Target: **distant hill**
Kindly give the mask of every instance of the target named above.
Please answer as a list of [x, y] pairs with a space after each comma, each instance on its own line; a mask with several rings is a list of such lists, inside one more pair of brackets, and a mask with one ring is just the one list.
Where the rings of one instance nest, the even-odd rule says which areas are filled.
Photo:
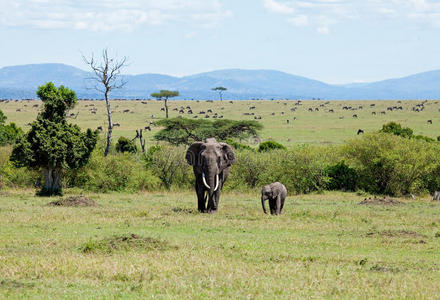
[[[162, 89], [179, 90], [181, 99], [217, 99], [217, 94], [210, 89], [220, 85], [229, 89], [225, 93], [225, 99], [287, 99], [357, 99], [361, 100], [368, 99], [431, 99], [440, 98], [440, 71], [432, 71], [401, 78], [369, 83], [356, 83], [344, 85], [332, 85], [311, 79], [272, 70], [253, 70], [227, 69], [181, 77], [176, 77], [158, 74], [124, 75], [124, 79], [128, 82], [124, 89], [116, 90], [112, 93], [112, 98], [148, 98], [151, 93]], [[90, 73], [74, 67], [62, 64], [35, 64], [0, 68], [0, 98], [6, 99], [11, 98], [19, 99], [36, 97], [35, 92], [38, 86], [50, 81], [58, 85], [62, 84], [76, 91], [79, 98], [102, 98], [101, 94], [91, 88], [92, 82], [86, 78], [92, 77]]]

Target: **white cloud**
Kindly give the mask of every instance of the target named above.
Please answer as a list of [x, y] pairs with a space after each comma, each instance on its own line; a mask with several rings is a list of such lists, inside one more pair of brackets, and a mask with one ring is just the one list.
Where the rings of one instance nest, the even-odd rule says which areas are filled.
[[411, 22], [418, 22], [422, 24], [429, 24], [440, 27], [440, 0], [263, 0], [264, 7], [271, 13], [276, 13], [285, 14], [287, 22], [296, 26], [314, 26], [319, 34], [329, 34], [331, 25], [342, 22], [349, 19], [370, 19], [397, 18]]
[[282, 3], [275, 0], [264, 0], [264, 5], [266, 8], [267, 9], [272, 12], [286, 14], [290, 14], [294, 12], [294, 9], [288, 4], [290, 3]]
[[213, 25], [230, 16], [231, 12], [224, 9], [219, 0], [91, 0], [1, 0], [0, 21], [0, 27], [24, 27], [58, 29], [74, 28], [81, 30], [107, 31], [118, 30], [131, 30], [139, 26], [160, 25], [168, 22], [191, 23], [206, 26]]

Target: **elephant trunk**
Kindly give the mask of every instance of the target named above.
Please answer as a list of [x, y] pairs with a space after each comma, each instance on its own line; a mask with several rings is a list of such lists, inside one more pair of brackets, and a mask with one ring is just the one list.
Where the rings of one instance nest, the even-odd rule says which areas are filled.
[[267, 212], [265, 206], [265, 199], [263, 195], [261, 198], [262, 207], [265, 214], [267, 214]]

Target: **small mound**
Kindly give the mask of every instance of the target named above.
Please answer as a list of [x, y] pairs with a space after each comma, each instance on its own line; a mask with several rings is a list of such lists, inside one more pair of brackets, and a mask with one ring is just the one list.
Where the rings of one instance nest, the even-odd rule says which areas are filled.
[[64, 198], [48, 203], [49, 206], [57, 206], [76, 207], [82, 207], [97, 206], [97, 203], [93, 200], [81, 195], [82, 196], [75, 196]]
[[373, 198], [366, 198], [361, 202], [358, 204], [363, 205], [398, 205], [403, 204], [403, 203], [397, 200], [389, 198], [383, 197], [385, 198], [377, 198], [376, 196]]
[[162, 241], [154, 238], [148, 237], [142, 237], [135, 234], [128, 234], [130, 235], [115, 236], [95, 241], [90, 241], [84, 244], [80, 247], [80, 251], [84, 253], [105, 253], [109, 254], [118, 251], [143, 250], [152, 251], [154, 250], [161, 251], [177, 249], [179, 247], [171, 245], [166, 241]]

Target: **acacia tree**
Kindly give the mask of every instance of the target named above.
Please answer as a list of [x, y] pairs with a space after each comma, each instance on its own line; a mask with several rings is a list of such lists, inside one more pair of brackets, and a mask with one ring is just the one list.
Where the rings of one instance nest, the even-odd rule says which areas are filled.
[[164, 104], [166, 113], [166, 117], [168, 120], [168, 99], [170, 98], [179, 96], [179, 92], [177, 91], [162, 90], [158, 93], [152, 93], [151, 96], [152, 97], [156, 98], [158, 100], [164, 100]]
[[227, 88], [220, 86], [219, 87], [213, 88], [211, 89], [214, 91], [215, 91], [219, 93], [220, 100], [222, 101], [223, 96], [223, 92], [227, 90]]
[[106, 104], [108, 120], [108, 128], [106, 145], [104, 155], [107, 156], [110, 150], [113, 127], [111, 109], [109, 99], [109, 95], [112, 90], [122, 88], [127, 82], [121, 78], [121, 71], [127, 64], [127, 59], [125, 56], [119, 60], [115, 58], [110, 58], [108, 54], [108, 49], [103, 49], [102, 54], [101, 61], [95, 61], [93, 53], [90, 59], [87, 59], [84, 55], [83, 58], [84, 62], [89, 65], [93, 72], [93, 77], [88, 78], [95, 82], [94, 89], [104, 94], [104, 97]]
[[156, 122], [156, 125], [165, 127], [155, 134], [154, 138], [159, 141], [166, 141], [175, 145], [180, 145], [182, 144], [189, 145], [196, 141], [202, 141], [208, 138], [215, 138], [220, 141], [224, 141], [235, 138], [244, 138], [248, 136], [258, 136], [258, 132], [263, 128], [262, 124], [252, 120], [229, 120], [225, 119], [212, 121], [208, 120], [200, 119], [199, 120], [182, 118], [174, 118], [170, 119], [164, 119]]
[[61, 178], [64, 169], [76, 169], [85, 165], [88, 161], [97, 141], [97, 131], [92, 132], [89, 128], [86, 133], [82, 132], [79, 126], [67, 123], [66, 116], [68, 110], [74, 107], [77, 101], [75, 92], [63, 86], [56, 88], [54, 84], [50, 82], [38, 88], [37, 94], [43, 103], [43, 109], [38, 115], [36, 120], [31, 123], [31, 129], [26, 134], [21, 136], [17, 141], [13, 149], [10, 159], [16, 166], [25, 167], [42, 171], [43, 175], [44, 183], [39, 195], [54, 195], [62, 193]]

